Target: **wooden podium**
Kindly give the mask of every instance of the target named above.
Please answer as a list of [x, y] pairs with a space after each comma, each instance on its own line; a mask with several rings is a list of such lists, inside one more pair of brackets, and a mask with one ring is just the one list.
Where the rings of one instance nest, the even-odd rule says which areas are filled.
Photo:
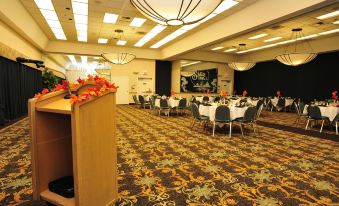
[[[112, 205], [117, 198], [117, 149], [115, 130], [115, 117], [116, 113], [115, 98], [115, 91], [106, 91], [101, 97], [94, 97], [88, 100], [72, 105], [69, 99], [62, 98], [68, 93], [65, 91], [59, 91], [47, 94], [39, 99], [29, 99], [30, 132], [32, 140], [31, 150], [32, 170], [33, 199], [43, 199], [55, 205], [70, 206], [101, 206]], [[74, 198], [65, 198], [48, 190], [48, 183], [64, 176], [74, 176]], [[79, 94], [91, 87], [95, 87], [90, 83], [85, 83], [84, 85], [76, 89]]]

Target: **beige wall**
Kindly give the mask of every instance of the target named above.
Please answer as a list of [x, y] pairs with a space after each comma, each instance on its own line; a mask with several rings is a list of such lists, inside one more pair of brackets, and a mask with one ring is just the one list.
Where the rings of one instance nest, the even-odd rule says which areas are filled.
[[[231, 82], [231, 91], [233, 91], [234, 79], [234, 70], [233, 70], [227, 66], [227, 64], [209, 62], [205, 62], [203, 63], [189, 66], [185, 67], [185, 71], [189, 71], [200, 70], [216, 68], [218, 69], [218, 86], [220, 86], [222, 80], [230, 80]], [[206, 93], [181, 93], [180, 90], [180, 61], [178, 60], [179, 61], [174, 61], [172, 65], [172, 88], [175, 92], [177, 97], [178, 96], [189, 98], [193, 95], [197, 96], [198, 95], [203, 95]]]

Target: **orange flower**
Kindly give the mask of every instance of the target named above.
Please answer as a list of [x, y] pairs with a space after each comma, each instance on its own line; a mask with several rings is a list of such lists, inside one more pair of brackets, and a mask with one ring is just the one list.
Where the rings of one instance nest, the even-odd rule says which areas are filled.
[[92, 75], [88, 75], [88, 81], [93, 81], [94, 80]]
[[47, 88], [44, 88], [41, 93], [43, 95], [44, 95], [50, 92], [49, 91]]
[[85, 80], [84, 80], [79, 77], [77, 80], [78, 83], [80, 84], [84, 84], [85, 82]]

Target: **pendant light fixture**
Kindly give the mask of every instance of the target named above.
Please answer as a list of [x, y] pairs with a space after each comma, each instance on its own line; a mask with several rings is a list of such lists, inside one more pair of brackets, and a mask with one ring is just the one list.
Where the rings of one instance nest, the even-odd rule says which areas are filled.
[[[294, 42], [293, 46], [289, 45], [286, 46], [284, 53], [279, 55], [275, 57], [278, 61], [286, 65], [292, 66], [296, 66], [307, 63], [313, 60], [317, 55], [317, 53], [313, 52], [313, 50], [311, 46], [307, 40], [304, 39], [308, 39], [303, 35], [302, 30], [302, 28], [294, 28], [293, 30], [292, 28], [292, 33], [290, 41]], [[304, 41], [299, 43], [298, 41]], [[304, 46], [304, 50], [302, 50], [303, 48], [303, 44]]]
[[[228, 64], [232, 69], [239, 71], [245, 71], [250, 69], [255, 66], [256, 63], [252, 61], [249, 54], [248, 55], [248, 59], [246, 60], [240, 60], [238, 59], [240, 58], [236, 57], [235, 61]], [[246, 48], [246, 44], [239, 44], [239, 50], [238, 48], [239, 53], [241, 51], [247, 50]]]
[[[102, 57], [109, 62], [113, 63], [114, 64], [121, 65], [126, 64], [132, 61], [136, 56], [133, 54], [126, 52], [114, 52], [112, 53], [105, 53], [101, 54]], [[117, 39], [117, 45], [125, 45], [127, 41], [123, 39], [123, 30], [115, 30], [116, 35], [114, 39]]]
[[140, 11], [143, 15], [156, 22], [163, 25], [170, 25], [175, 26], [180, 25], [191, 24], [199, 21], [203, 19], [213, 12], [221, 3], [224, 0], [129, 0], [135, 8]]

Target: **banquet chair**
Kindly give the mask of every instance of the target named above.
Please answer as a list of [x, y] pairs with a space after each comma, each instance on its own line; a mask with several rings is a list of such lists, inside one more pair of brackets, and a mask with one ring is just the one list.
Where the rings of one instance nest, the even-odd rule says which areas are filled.
[[177, 109], [177, 113], [179, 109], [180, 110], [182, 115], [184, 112], [185, 114], [185, 110], [188, 109], [187, 104], [187, 99], [185, 98], [183, 98], [179, 100], [179, 103]]
[[219, 102], [220, 101], [220, 97], [218, 96], [214, 98], [214, 102]]
[[145, 101], [144, 97], [142, 95], [139, 95], [138, 99], [139, 97], [139, 101], [140, 103], [142, 108], [143, 106], [144, 110], [146, 107], [151, 107], [150, 103]]
[[133, 95], [133, 99], [136, 105], [140, 105], [140, 102], [138, 100], [136, 95]]
[[299, 103], [299, 104], [298, 106], [297, 102], [295, 102], [293, 103], [296, 111], [297, 117], [295, 122], [293, 123], [296, 124], [297, 128], [299, 125], [299, 123], [301, 119], [301, 118], [305, 117], [306, 119], [308, 115], [307, 113], [303, 113], [304, 108], [305, 106], [303, 102]]
[[306, 125], [305, 130], [307, 130], [309, 122], [312, 121], [316, 122], [321, 119], [322, 123], [320, 130], [320, 134], [322, 131], [325, 120], [329, 120], [328, 117], [323, 116], [322, 117], [321, 112], [318, 106], [309, 106], [307, 107], [308, 115], [308, 120]]
[[156, 108], [155, 104], [155, 100], [154, 96], [152, 96], [149, 98], [150, 104], [150, 110], [155, 110]]
[[245, 112], [244, 117], [238, 118], [235, 120], [240, 123], [240, 127], [242, 135], [243, 137], [243, 124], [249, 124], [253, 128], [254, 136], [256, 132], [255, 126], [256, 124], [256, 118], [257, 112], [256, 107], [249, 107]]
[[256, 110], [257, 110], [255, 121], [256, 120], [260, 117], [264, 104], [263, 106], [263, 102], [259, 103], [261, 102], [259, 101], [256, 106]]
[[209, 119], [209, 117], [201, 115], [200, 114], [198, 107], [199, 106], [195, 103], [192, 103], [191, 106], [191, 110], [193, 118], [192, 125], [191, 123], [191, 128], [193, 128], [195, 124], [195, 122], [204, 123], [204, 130], [206, 126]]
[[338, 135], [338, 129], [339, 117], [339, 113], [338, 113], [332, 122], [333, 125], [335, 125], [336, 131], [336, 135]]
[[223, 123], [229, 124], [229, 137], [231, 137], [232, 129], [232, 121], [230, 117], [230, 111], [228, 107], [224, 105], [221, 105], [216, 108], [215, 114], [215, 118], [213, 122], [213, 131], [212, 136], [214, 136], [215, 131], [215, 127], [216, 123]]
[[165, 111], [165, 115], [166, 113], [168, 117], [169, 116], [170, 110], [170, 109], [167, 99], [160, 99], [159, 115], [160, 117], [161, 111]]
[[202, 102], [209, 102], [209, 97], [208, 96], [204, 96], [202, 100]]
[[286, 109], [286, 99], [284, 98], [279, 98], [276, 106], [277, 111], [279, 111], [283, 109], [287, 110]]

